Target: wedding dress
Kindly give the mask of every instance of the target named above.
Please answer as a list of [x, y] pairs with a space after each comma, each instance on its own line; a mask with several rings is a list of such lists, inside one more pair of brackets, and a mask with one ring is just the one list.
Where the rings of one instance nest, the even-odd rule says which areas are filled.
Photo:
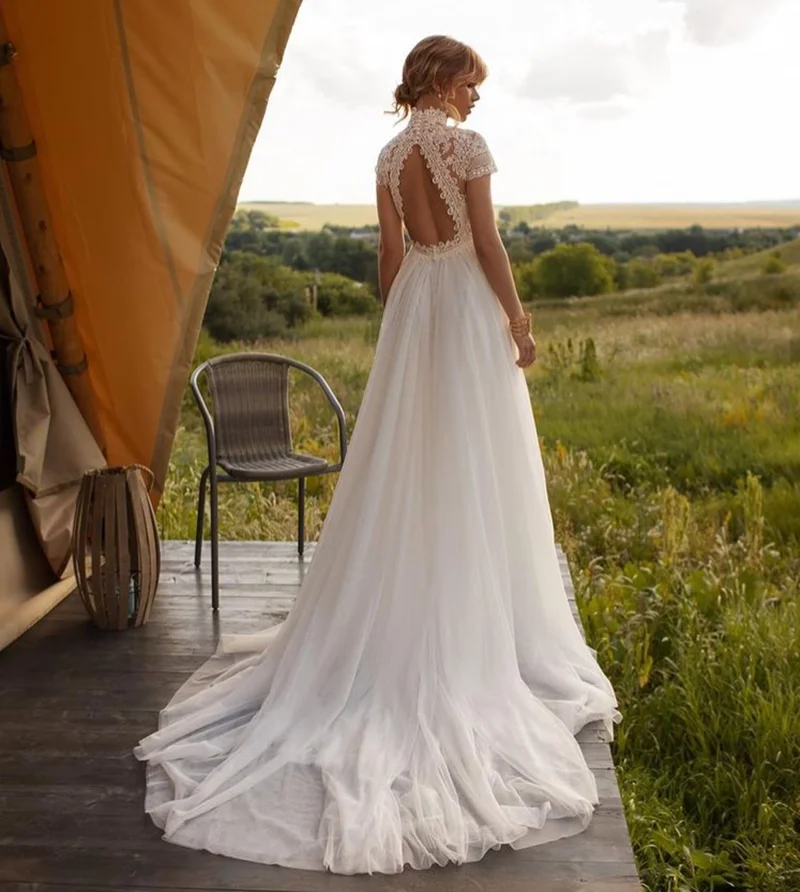
[[561, 578], [543, 469], [529, 397], [504, 314], [475, 256], [464, 194], [466, 181], [497, 169], [481, 136], [449, 125], [441, 111], [414, 111], [406, 128], [384, 148], [377, 166], [378, 183], [387, 186], [402, 217], [404, 162], [414, 151], [424, 158], [431, 181], [452, 219], [453, 237], [434, 245], [412, 244], [391, 289], [372, 369], [347, 458], [318, 545], [295, 604], [283, 623], [253, 636], [224, 636], [216, 654], [186, 683], [160, 715], [159, 729], [141, 741], [134, 753], [148, 764], [146, 810], [170, 842], [252, 861], [343, 873], [384, 872], [472, 861], [504, 843], [520, 849], [578, 833], [587, 827], [598, 799], [595, 782], [573, 735], [587, 722], [600, 719], [609, 731], [620, 717], [612, 688], [572, 618]]

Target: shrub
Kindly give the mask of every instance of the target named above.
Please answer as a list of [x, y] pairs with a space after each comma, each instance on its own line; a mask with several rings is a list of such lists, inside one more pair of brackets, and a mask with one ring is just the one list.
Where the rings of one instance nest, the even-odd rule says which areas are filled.
[[775, 251], [763, 262], [761, 269], [762, 273], [766, 275], [771, 275], [780, 274], [786, 271], [786, 265], [782, 259], [779, 251]]
[[611, 291], [614, 287], [614, 261], [602, 254], [594, 245], [579, 242], [574, 244], [564, 244], [542, 254], [537, 260], [538, 276], [543, 295], [560, 297], [594, 295]]
[[695, 285], [703, 285], [711, 282], [714, 276], [715, 266], [714, 260], [709, 257], [703, 257], [697, 259], [694, 263], [692, 277]]
[[658, 267], [654, 262], [642, 259], [634, 259], [628, 265], [628, 283], [629, 287], [638, 288], [647, 288], [654, 287], [660, 284], [661, 278]]
[[377, 303], [375, 296], [369, 286], [335, 273], [325, 273], [320, 276], [317, 310], [324, 316], [368, 315], [376, 309]]

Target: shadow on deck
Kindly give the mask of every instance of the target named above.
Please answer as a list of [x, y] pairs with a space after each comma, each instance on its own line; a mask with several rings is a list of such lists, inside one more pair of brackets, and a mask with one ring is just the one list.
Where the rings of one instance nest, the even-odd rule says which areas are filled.
[[[589, 828], [578, 836], [518, 852], [502, 849], [473, 864], [390, 876], [346, 877], [261, 866], [166, 844], [143, 811], [144, 768], [130, 753], [137, 740], [155, 728], [157, 714], [181, 683], [214, 650], [219, 633], [250, 631], [286, 614], [314, 549], [300, 562], [291, 543], [222, 543], [221, 548], [221, 608], [217, 617], [211, 613], [209, 566], [196, 573], [192, 563], [193, 545], [169, 541], [164, 544], [161, 586], [149, 625], [126, 632], [102, 632], [90, 626], [79, 598], [74, 594], [0, 655], [0, 891], [49, 892], [77, 888], [89, 892], [104, 890], [200, 890], [314, 892], [362, 889], [377, 892], [439, 892], [478, 889], [488, 892], [636, 892], [640, 890], [609, 747], [596, 723], [583, 729], [577, 739], [595, 775], [601, 799]], [[563, 555], [562, 569], [575, 615], [574, 594]]]

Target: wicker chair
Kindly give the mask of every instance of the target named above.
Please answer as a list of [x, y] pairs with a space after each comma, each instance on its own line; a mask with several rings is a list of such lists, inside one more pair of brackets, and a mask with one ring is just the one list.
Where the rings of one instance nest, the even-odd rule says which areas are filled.
[[[207, 486], [210, 480], [212, 591], [212, 608], [217, 611], [219, 604], [218, 519], [218, 483], [298, 479], [298, 554], [303, 557], [305, 535], [305, 478], [341, 470], [347, 450], [345, 417], [341, 406], [328, 384], [316, 370], [302, 363], [277, 355], [257, 353], [239, 353], [218, 357], [202, 363], [192, 374], [190, 384], [205, 424], [209, 459], [200, 481], [198, 503], [195, 566], [199, 568], [201, 560]], [[308, 375], [318, 383], [336, 414], [339, 437], [339, 461], [333, 465], [323, 459], [295, 452], [292, 447], [289, 411], [289, 369], [296, 369]], [[211, 396], [211, 409], [207, 405], [200, 388], [200, 378], [205, 376]]]

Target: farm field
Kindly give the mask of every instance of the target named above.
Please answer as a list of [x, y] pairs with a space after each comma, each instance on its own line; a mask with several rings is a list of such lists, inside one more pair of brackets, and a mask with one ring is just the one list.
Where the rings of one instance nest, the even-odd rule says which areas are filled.
[[[800, 201], [794, 205], [761, 206], [753, 204], [689, 205], [627, 204], [583, 205], [573, 209], [557, 211], [535, 224], [553, 228], [576, 225], [588, 228], [645, 229], [683, 228], [697, 224], [707, 228], [800, 226]], [[243, 202], [238, 208], [261, 210], [284, 221], [292, 221], [298, 229], [319, 230], [326, 224], [355, 228], [377, 224], [377, 214], [374, 205], [338, 204]]]

